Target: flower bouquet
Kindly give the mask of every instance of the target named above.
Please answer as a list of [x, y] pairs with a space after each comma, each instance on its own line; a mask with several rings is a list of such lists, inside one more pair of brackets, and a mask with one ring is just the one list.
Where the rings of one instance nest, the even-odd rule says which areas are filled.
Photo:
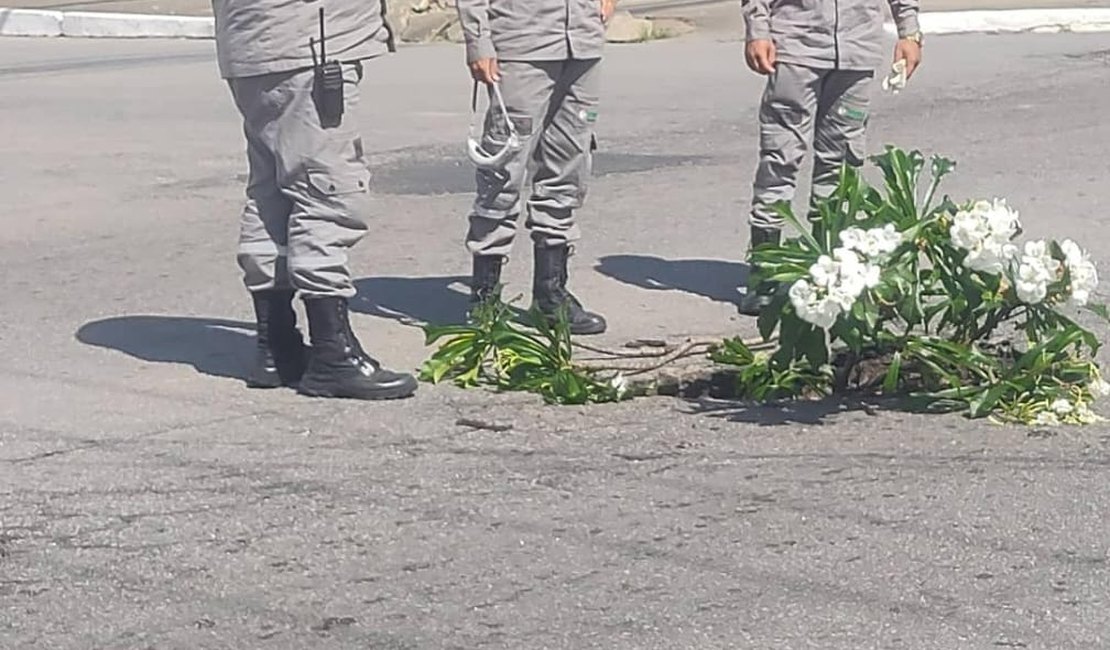
[[768, 287], [772, 300], [759, 319], [760, 334], [768, 341], [777, 333], [777, 350], [761, 356], [739, 340], [729, 340], [713, 354], [717, 361], [740, 365], [741, 392], [758, 399], [856, 391], [909, 395], [929, 410], [962, 410], [972, 417], [987, 416], [1026, 423], [1085, 423], [1097, 420], [1090, 404], [1110, 391], [1094, 359], [1100, 342], [1077, 318], [1083, 310], [1110, 321], [1105, 306], [1091, 302], [1099, 277], [1090, 257], [1072, 240], [1019, 241], [1022, 231], [1018, 212], [999, 199], [958, 204], [947, 198], [937, 201], [937, 189], [956, 164], [940, 156], [931, 160], [929, 185], [919, 191], [927, 160], [920, 152], [890, 148], [872, 160], [881, 169], [885, 187], [871, 187], [857, 170], [845, 166], [835, 192], [813, 204], [806, 228], [785, 202], [776, 209], [801, 235], [783, 242], [756, 247], [751, 256], [758, 286]]

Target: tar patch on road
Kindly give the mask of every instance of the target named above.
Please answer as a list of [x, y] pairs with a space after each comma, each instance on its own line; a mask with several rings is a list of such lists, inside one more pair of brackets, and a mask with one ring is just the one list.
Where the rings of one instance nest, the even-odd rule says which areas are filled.
[[1110, 66], [1110, 49], [1104, 49], [1087, 52], [1063, 55], [1067, 58], [1073, 60], [1092, 61], [1100, 62]]
[[[475, 190], [474, 167], [460, 151], [437, 148], [393, 153], [388, 159], [383, 156], [371, 163], [374, 174], [373, 191], [389, 194], [421, 196], [470, 193]], [[705, 155], [641, 154], [602, 151], [594, 155], [593, 175], [598, 177], [607, 175], [644, 172], [690, 165], [704, 164], [713, 158]]]

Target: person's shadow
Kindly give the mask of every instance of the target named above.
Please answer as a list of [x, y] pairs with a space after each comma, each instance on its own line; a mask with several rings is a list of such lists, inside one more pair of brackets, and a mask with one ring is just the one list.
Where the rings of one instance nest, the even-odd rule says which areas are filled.
[[683, 259], [671, 260], [645, 255], [613, 255], [601, 258], [595, 268], [598, 272], [627, 284], [650, 290], [667, 291], [679, 291], [705, 297], [713, 301], [737, 305], [741, 297], [740, 288], [746, 284], [749, 271], [748, 264], [732, 261], [708, 259]]
[[416, 326], [424, 324], [443, 325], [464, 322], [469, 298], [467, 286], [470, 276], [441, 276], [419, 277], [388, 276], [366, 278], [355, 280], [356, 296], [349, 302], [352, 311]]
[[139, 315], [109, 318], [84, 324], [76, 333], [76, 339], [87, 345], [116, 350], [138, 359], [150, 362], [191, 365], [200, 373], [217, 377], [245, 379], [254, 350], [254, 323], [230, 320], [172, 316]]

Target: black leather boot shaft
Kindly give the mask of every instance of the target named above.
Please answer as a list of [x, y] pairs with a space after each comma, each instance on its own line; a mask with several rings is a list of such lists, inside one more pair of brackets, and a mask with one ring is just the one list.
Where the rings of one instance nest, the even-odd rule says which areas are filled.
[[[770, 294], [774, 289], [774, 284], [768, 283], [756, 284], [755, 277], [759, 267], [750, 263], [749, 270], [749, 276], [745, 294], [741, 297], [738, 309], [742, 315], [759, 316], [770, 303]], [[761, 245], [770, 244], [777, 245], [781, 243], [781, 230], [770, 230], [753, 227], [750, 230], [749, 261], [750, 259], [750, 251]]]
[[372, 400], [395, 399], [411, 396], [417, 390], [417, 382], [413, 376], [384, 369], [379, 362], [366, 354], [350, 326], [347, 299], [339, 297], [316, 297], [304, 300], [308, 316], [311, 342], [310, 360], [299, 387], [299, 392], [311, 396]]
[[553, 247], [535, 246], [534, 251], [534, 267], [533, 290], [534, 307], [551, 321], [557, 320], [560, 314], [564, 314], [572, 334], [581, 335], [601, 334], [608, 328], [604, 316], [585, 310], [576, 297], [567, 290], [568, 276], [569, 246], [564, 245]]
[[256, 351], [254, 364], [246, 380], [248, 386], [256, 388], [274, 388], [282, 386], [295, 386], [300, 380], [306, 365], [306, 350], [301, 332], [296, 328], [296, 315], [292, 305], [294, 294], [293, 290], [265, 290], [252, 293], [252, 297], [256, 319]]
[[502, 268], [504, 263], [504, 258], [500, 256], [474, 256], [473, 261], [471, 285], [471, 304], [473, 305], [493, 299], [499, 299]]
[[779, 245], [781, 242], [781, 230], [771, 230], [752, 227], [750, 231], [750, 250], [765, 244], [772, 244]]

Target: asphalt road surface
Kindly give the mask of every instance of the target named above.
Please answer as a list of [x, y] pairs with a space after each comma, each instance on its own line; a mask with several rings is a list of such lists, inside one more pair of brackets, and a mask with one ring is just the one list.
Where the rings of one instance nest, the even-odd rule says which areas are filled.
[[[393, 404], [338, 403], [245, 389], [240, 378], [251, 351], [250, 310], [233, 261], [244, 166], [240, 128], [226, 88], [216, 76], [211, 43], [1, 40], [0, 53], [0, 649], [416, 649], [1019, 648], [1108, 648], [1110, 485], [1107, 426], [1040, 431], [834, 404], [777, 407], [656, 399], [593, 408], [551, 408], [530, 397], [425, 387], [415, 399]], [[761, 81], [743, 70], [739, 43], [693, 38], [610, 50], [600, 131], [601, 150], [572, 281], [586, 303], [610, 316], [609, 344], [640, 337], [751, 333], [752, 323], [735, 315]], [[1110, 35], [932, 38], [921, 74], [902, 95], [877, 99], [871, 148], [893, 143], [954, 156], [961, 167], [946, 189], [957, 198], [1004, 196], [1020, 209], [1028, 232], [1083, 240], [1108, 278]], [[373, 150], [377, 202], [371, 233], [352, 258], [360, 288], [355, 325], [371, 350], [394, 366], [415, 367], [426, 354], [416, 322], [458, 319], [465, 304], [463, 234], [472, 174], [463, 160], [469, 96], [459, 48], [411, 48], [370, 66], [361, 118]], [[523, 239], [509, 271], [514, 290], [526, 291], [531, 255]], [[484, 419], [498, 431], [460, 426], [459, 418]]]

